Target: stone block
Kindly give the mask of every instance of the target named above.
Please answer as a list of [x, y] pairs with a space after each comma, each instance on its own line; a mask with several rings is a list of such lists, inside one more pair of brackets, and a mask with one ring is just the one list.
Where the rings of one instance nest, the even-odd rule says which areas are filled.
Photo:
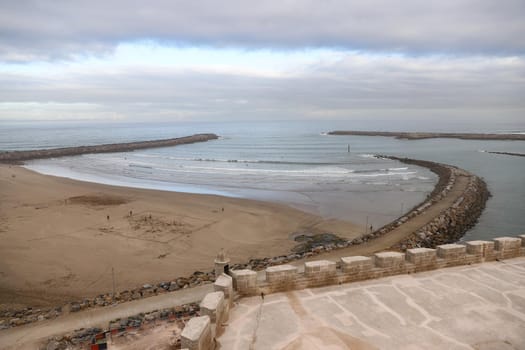
[[495, 250], [497, 251], [498, 258], [505, 259], [521, 256], [521, 246], [522, 242], [521, 238], [513, 237], [499, 237], [494, 239], [495, 246]]
[[184, 328], [181, 334], [181, 347], [186, 348], [190, 350], [208, 350], [212, 348], [212, 339], [211, 324], [209, 316], [201, 316], [199, 317], [195, 317], [190, 319]]
[[524, 247], [525, 247], [525, 234], [521, 235], [520, 235], [517, 237], [521, 239], [521, 246]]
[[499, 238], [494, 238], [493, 240], [495, 244], [495, 250], [500, 251], [512, 249], [518, 249], [521, 247], [522, 243], [522, 239], [515, 237], [497, 237]]
[[217, 277], [214, 283], [214, 291], [221, 291], [223, 292], [229, 306], [230, 305], [231, 306], [233, 302], [233, 280], [231, 276], [225, 274], [221, 274], [218, 278]]
[[235, 290], [242, 294], [250, 294], [254, 292], [257, 287], [257, 272], [246, 269], [241, 270], [237, 270], [231, 271], [233, 279], [233, 286]]
[[266, 269], [266, 278], [267, 282], [271, 283], [276, 282], [290, 282], [296, 279], [297, 273], [297, 267], [290, 265], [280, 265], [276, 266], [271, 266]]
[[405, 260], [405, 254], [398, 252], [381, 252], [375, 254], [375, 266], [382, 268], [388, 268], [399, 267], [403, 265]]
[[305, 268], [305, 274], [307, 277], [333, 275], [336, 273], [336, 263], [332, 261], [324, 260], [320, 260], [318, 261], [305, 262], [304, 266]]
[[418, 265], [431, 264], [435, 262], [437, 258], [436, 250], [428, 248], [411, 248], [413, 249], [408, 249], [406, 253], [406, 257], [407, 261], [413, 264]]
[[441, 245], [437, 246], [437, 253], [438, 257], [444, 259], [449, 260], [460, 259], [465, 257], [466, 251], [466, 247], [465, 245], [455, 244], [444, 244], [446, 245]]
[[476, 240], [474, 241], [470, 241], [466, 242], [466, 252], [469, 254], [474, 255], [478, 255], [482, 257], [485, 257], [490, 254], [494, 251], [494, 242], [481, 240]]
[[224, 311], [225, 301], [224, 294], [221, 290], [216, 292], [207, 293], [200, 304], [200, 311], [202, 315], [206, 315], [210, 317], [211, 323], [215, 323], [219, 324], [222, 323], [222, 319]]
[[352, 272], [361, 272], [370, 270], [374, 266], [372, 257], [358, 256], [352, 256], [350, 257], [341, 257], [341, 261], [343, 272], [347, 273]]

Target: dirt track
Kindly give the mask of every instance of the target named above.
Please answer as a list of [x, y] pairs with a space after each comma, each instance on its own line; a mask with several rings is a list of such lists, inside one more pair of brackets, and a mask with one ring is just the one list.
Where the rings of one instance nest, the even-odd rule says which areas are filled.
[[0, 331], [0, 349], [10, 350], [37, 349], [39, 344], [54, 335], [70, 332], [80, 328], [97, 327], [106, 327], [111, 320], [127, 317], [138, 314], [142, 312], [148, 312], [157, 309], [168, 308], [192, 302], [199, 302], [205, 295], [213, 290], [213, 284], [207, 284], [200, 286], [194, 287], [152, 297], [129, 302], [110, 307], [91, 309], [61, 316], [53, 320], [44, 321]]

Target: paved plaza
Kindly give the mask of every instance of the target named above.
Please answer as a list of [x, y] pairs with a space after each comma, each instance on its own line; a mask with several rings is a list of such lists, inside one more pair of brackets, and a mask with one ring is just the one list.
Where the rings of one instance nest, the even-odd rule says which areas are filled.
[[231, 312], [230, 318], [223, 334], [218, 339], [221, 349], [258, 350], [283, 349], [498, 349], [525, 349], [525, 257], [508, 260], [444, 269], [409, 275], [402, 275], [362, 282], [280, 293], [259, 297], [241, 298]]

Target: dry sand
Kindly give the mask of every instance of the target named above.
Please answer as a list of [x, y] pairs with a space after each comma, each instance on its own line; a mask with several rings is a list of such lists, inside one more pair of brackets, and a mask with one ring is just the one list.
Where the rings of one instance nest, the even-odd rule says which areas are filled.
[[361, 228], [348, 222], [328, 220], [282, 205], [257, 201], [214, 196], [136, 189], [95, 184], [39, 174], [17, 166], [0, 165], [0, 307], [13, 307], [61, 304], [67, 300], [91, 296], [112, 290], [112, 268], [115, 272], [117, 290], [123, 290], [149, 283], [162, 281], [188, 275], [197, 270], [208, 271], [213, 268], [213, 260], [220, 248], [224, 248], [235, 263], [245, 261], [252, 257], [274, 256], [288, 253], [295, 244], [289, 237], [294, 232], [305, 230], [313, 232], [329, 231], [347, 238], [358, 237]]

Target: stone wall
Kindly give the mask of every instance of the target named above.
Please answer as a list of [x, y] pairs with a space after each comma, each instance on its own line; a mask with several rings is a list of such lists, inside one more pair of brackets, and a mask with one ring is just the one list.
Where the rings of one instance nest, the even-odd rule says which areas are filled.
[[324, 260], [305, 263], [304, 272], [299, 273], [296, 266], [284, 265], [268, 267], [265, 272], [265, 279], [259, 279], [255, 271], [248, 270], [232, 271], [234, 289], [242, 296], [265, 294], [283, 291], [323, 286], [332, 284], [345, 283], [394, 275], [410, 273], [468, 264], [525, 256], [525, 234], [518, 237], [502, 237], [496, 238], [492, 241], [470, 241], [463, 244], [450, 244], [438, 245], [435, 249], [427, 248], [408, 248], [405, 253], [395, 251], [381, 252], [371, 257], [358, 256], [348, 257], [343, 257], [338, 263]]

